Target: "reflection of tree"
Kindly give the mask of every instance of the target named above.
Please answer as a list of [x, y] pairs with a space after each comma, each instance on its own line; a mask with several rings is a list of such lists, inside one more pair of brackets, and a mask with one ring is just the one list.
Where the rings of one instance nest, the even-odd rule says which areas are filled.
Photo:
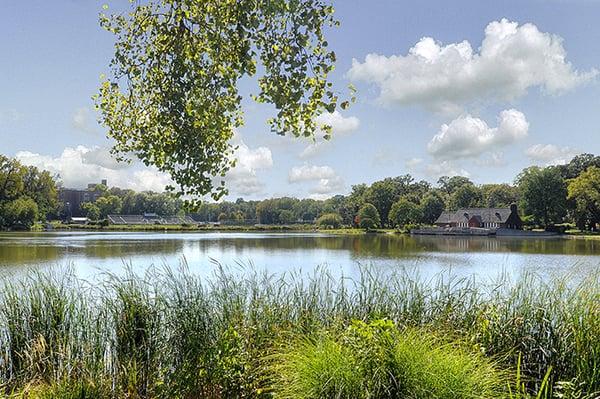
[[117, 237], [113, 240], [108, 239], [98, 240], [89, 240], [81, 247], [69, 247], [69, 253], [78, 255], [80, 254], [92, 258], [110, 258], [125, 259], [142, 255], [162, 255], [167, 256], [171, 254], [182, 254], [185, 241], [180, 239], [143, 239], [137, 240]]
[[32, 245], [26, 242], [22, 243], [3, 243], [0, 240], [0, 266], [14, 266], [28, 264], [34, 264], [58, 260], [63, 253], [62, 248], [54, 246], [40, 245]]

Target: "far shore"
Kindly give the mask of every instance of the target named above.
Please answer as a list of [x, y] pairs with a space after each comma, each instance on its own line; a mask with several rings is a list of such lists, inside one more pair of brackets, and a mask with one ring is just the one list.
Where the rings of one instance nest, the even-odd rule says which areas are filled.
[[[180, 225], [106, 225], [54, 224], [52, 228], [48, 229], [38, 225], [30, 230], [36, 232], [67, 231], [126, 232], [242, 232], [252, 232], [283, 233], [287, 232], [306, 233], [323, 233], [339, 235], [389, 234], [410, 235], [408, 231], [396, 229], [379, 229], [367, 230], [356, 228], [346, 228], [328, 229], [320, 228], [315, 225], [306, 224], [290, 225], [232, 225], [210, 226]], [[600, 240], [600, 233], [590, 232], [583, 232], [576, 230], [569, 230], [564, 233], [545, 237], [541, 235], [538, 237], [529, 235], [517, 236], [513, 236], [517, 238], [560, 238], [571, 239]], [[452, 235], [440, 235], [443, 237], [448, 237]], [[496, 237], [494, 236], [484, 236], [487, 237]]]

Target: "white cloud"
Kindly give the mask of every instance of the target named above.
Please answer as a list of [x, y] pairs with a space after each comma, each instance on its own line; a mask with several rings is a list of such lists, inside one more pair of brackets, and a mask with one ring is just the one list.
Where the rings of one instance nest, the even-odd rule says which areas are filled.
[[569, 163], [572, 158], [581, 153], [581, 152], [569, 147], [560, 147], [550, 144], [545, 145], [543, 144], [537, 144], [527, 149], [525, 153], [533, 162], [546, 164], [547, 165], [556, 165]]
[[418, 166], [422, 164], [423, 160], [424, 159], [418, 158], [412, 158], [408, 160], [405, 163], [406, 168], [411, 171], [418, 167]]
[[[316, 122], [319, 127], [330, 126], [332, 130], [331, 134], [333, 139], [347, 135], [359, 129], [360, 125], [360, 120], [356, 117], [352, 116], [348, 117], [344, 117], [340, 112], [336, 111], [335, 112], [322, 114], [316, 118]], [[314, 157], [320, 154], [329, 146], [331, 141], [323, 138], [324, 133], [321, 131], [316, 133], [315, 141], [307, 146], [299, 155], [300, 160]]]
[[312, 182], [316, 182], [317, 184], [309, 190], [312, 199], [323, 199], [340, 192], [344, 190], [344, 182], [342, 178], [338, 176], [334, 169], [329, 166], [304, 165], [291, 168], [288, 177], [288, 183]]
[[247, 146], [242, 139], [240, 134], [238, 133], [231, 142], [238, 147], [232, 156], [238, 160], [236, 166], [229, 171], [224, 179], [214, 179], [217, 180], [224, 180], [230, 193], [234, 195], [249, 195], [256, 194], [262, 191], [265, 185], [259, 178], [257, 172], [260, 170], [265, 170], [271, 168], [273, 164], [272, 154], [270, 149], [266, 147], [260, 147], [252, 149]]
[[301, 166], [293, 167], [290, 171], [288, 177], [288, 183], [294, 183], [306, 181], [311, 181], [323, 179], [330, 179], [336, 177], [336, 174], [332, 167], [326, 166], [305, 165]]
[[355, 59], [347, 75], [352, 80], [375, 84], [380, 89], [380, 99], [384, 104], [396, 103], [404, 105], [417, 104], [439, 111], [457, 112], [464, 105], [477, 100], [488, 99], [507, 101], [523, 96], [531, 87], [540, 87], [545, 93], [557, 94], [569, 90], [594, 78], [599, 71], [578, 72], [567, 60], [562, 38], [553, 34], [541, 32], [534, 24], [528, 23], [523, 25], [504, 19], [490, 23], [485, 30], [485, 37], [477, 52], [468, 41], [444, 45], [429, 37], [424, 37], [410, 49], [407, 55], [393, 55], [389, 57], [370, 53], [362, 63]]
[[97, 134], [98, 130], [96, 126], [96, 122], [93, 115], [91, 110], [87, 107], [80, 107], [73, 113], [71, 121], [73, 128], [82, 132], [90, 134]]
[[456, 176], [470, 177], [471, 175], [469, 172], [450, 161], [442, 161], [440, 162], [434, 162], [430, 164], [425, 167], [425, 172], [430, 178], [437, 179], [443, 176], [447, 176], [451, 177]]
[[360, 126], [360, 120], [356, 117], [353, 116], [349, 117], [344, 117], [339, 111], [335, 111], [332, 113], [325, 113], [320, 115], [316, 118], [316, 122], [320, 127], [327, 126], [331, 126], [332, 130], [332, 135], [341, 135], [345, 134], [350, 133], [357, 130]]
[[527, 137], [529, 125], [523, 113], [512, 109], [502, 111], [499, 117], [499, 125], [495, 128], [489, 127], [485, 121], [468, 115], [458, 117], [448, 124], [444, 124], [428, 144], [428, 151], [435, 159], [448, 160], [467, 158], [475, 158], [489, 151], [496, 152], [501, 148]]
[[110, 169], [125, 169], [131, 167], [131, 164], [126, 162], [118, 162], [115, 157], [111, 154], [109, 149], [105, 147], [95, 147], [90, 149], [86, 152], [82, 154], [82, 160], [85, 164], [98, 165], [105, 168]]
[[65, 187], [74, 188], [84, 188], [89, 183], [96, 183], [106, 178], [110, 186], [117, 186], [123, 188], [128, 188], [138, 191], [163, 191], [166, 185], [171, 184], [171, 179], [165, 174], [152, 169], [143, 169], [125, 168], [109, 162], [100, 155], [106, 150], [98, 147], [86, 147], [81, 145], [74, 148], [66, 147], [60, 155], [56, 157], [25, 151], [21, 151], [16, 154], [16, 158], [26, 165], [32, 165], [49, 171], [55, 175], [59, 175]]
[[502, 167], [508, 165], [504, 157], [504, 152], [492, 152], [486, 157], [482, 159], [477, 159], [475, 162], [476, 165], [484, 167]]

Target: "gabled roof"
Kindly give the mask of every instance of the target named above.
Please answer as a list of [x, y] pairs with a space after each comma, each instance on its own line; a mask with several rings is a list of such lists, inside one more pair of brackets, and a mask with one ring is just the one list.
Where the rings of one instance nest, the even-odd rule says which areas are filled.
[[484, 223], [506, 223], [512, 212], [510, 208], [465, 208], [454, 211], [444, 211], [436, 221], [435, 224], [446, 224], [467, 222], [474, 217]]

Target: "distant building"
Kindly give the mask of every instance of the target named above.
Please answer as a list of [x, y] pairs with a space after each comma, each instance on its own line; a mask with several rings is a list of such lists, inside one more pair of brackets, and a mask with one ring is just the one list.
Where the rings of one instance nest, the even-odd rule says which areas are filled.
[[[59, 201], [63, 204], [64, 214], [65, 218], [79, 217], [84, 216], [81, 210], [81, 204], [88, 202], [94, 202], [101, 197], [102, 193], [101, 191], [96, 189], [97, 183], [89, 183], [86, 189], [74, 189], [64, 188], [59, 190]], [[107, 186], [107, 180], [103, 179], [101, 182], [102, 185]]]
[[495, 229], [501, 228], [510, 229], [522, 229], [523, 223], [518, 213], [517, 205], [513, 204], [510, 208], [472, 208], [460, 209], [456, 211], [444, 211], [435, 222], [435, 226], [442, 227], [482, 228]]

